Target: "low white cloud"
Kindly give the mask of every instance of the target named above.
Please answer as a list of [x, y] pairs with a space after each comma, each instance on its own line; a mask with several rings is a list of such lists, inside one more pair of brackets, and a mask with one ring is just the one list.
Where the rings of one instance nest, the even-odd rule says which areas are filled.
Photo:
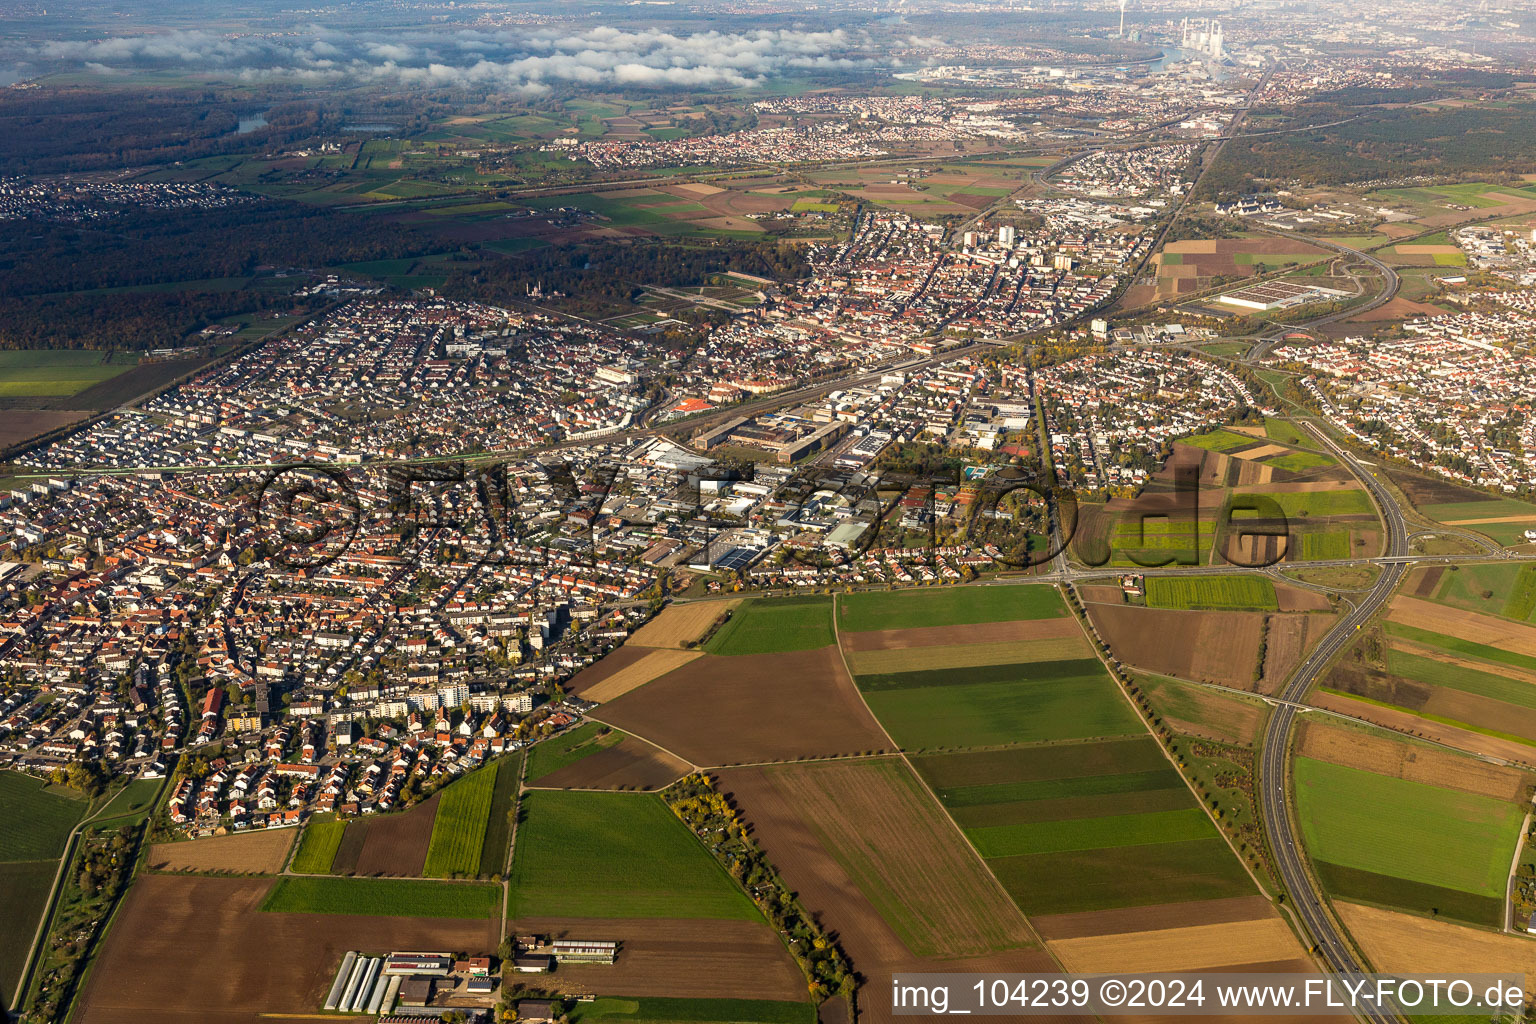
[[603, 26], [580, 31], [408, 31], [367, 36], [316, 27], [281, 35], [222, 35], [197, 30], [44, 43], [39, 56], [105, 71], [163, 68], [230, 73], [249, 80], [282, 76], [309, 83], [384, 80], [438, 87], [459, 85], [533, 94], [547, 92], [556, 83], [667, 88], [734, 88], [760, 83], [766, 77], [791, 69], [855, 68], [872, 64], [869, 40], [842, 31], [762, 30], [737, 33], [707, 32], [680, 34], [657, 29], [633, 31]]

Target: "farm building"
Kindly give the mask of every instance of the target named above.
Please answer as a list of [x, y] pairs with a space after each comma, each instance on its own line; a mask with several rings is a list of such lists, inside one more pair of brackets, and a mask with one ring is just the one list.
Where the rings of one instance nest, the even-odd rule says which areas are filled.
[[395, 952], [387, 958], [384, 968], [385, 974], [410, 975], [418, 974], [442, 976], [448, 975], [454, 967], [454, 960], [446, 954], [432, 953], [409, 953]]
[[618, 943], [613, 941], [557, 939], [552, 944], [555, 959], [561, 963], [614, 963], [617, 957]]
[[429, 977], [413, 977], [404, 981], [400, 986], [399, 997], [402, 1006], [425, 1006], [430, 1003], [434, 994], [435, 980]]
[[513, 970], [518, 973], [547, 973], [553, 970], [555, 961], [553, 957], [545, 955], [523, 955], [515, 958], [513, 962]]
[[516, 1008], [518, 1019], [524, 1021], [553, 1020], [556, 1012], [552, 1001], [541, 999], [525, 999], [518, 1002]]

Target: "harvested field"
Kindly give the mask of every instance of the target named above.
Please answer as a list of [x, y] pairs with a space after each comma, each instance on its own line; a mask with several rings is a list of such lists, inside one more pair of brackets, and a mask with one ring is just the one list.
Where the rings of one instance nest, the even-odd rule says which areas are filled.
[[1525, 973], [1528, 994], [1536, 990], [1536, 943], [1521, 935], [1504, 935], [1413, 915], [1339, 901], [1334, 904], [1341, 919], [1370, 958], [1376, 969], [1403, 974], [1437, 972], [1454, 973], [1458, 972]]
[[[1091, 620], [1120, 660], [1155, 673], [1242, 688], [1251, 688], [1260, 645], [1263, 613], [1226, 611], [1220, 612], [1138, 608], [1130, 606], [1086, 605]], [[1168, 637], [1181, 637], [1181, 643], [1170, 644]]]
[[1273, 912], [1261, 919], [1075, 938], [1048, 942], [1048, 946], [1068, 971], [1076, 973], [1123, 972], [1131, 973], [1200, 970], [1258, 962], [1301, 958], [1305, 953], [1286, 924]]
[[1219, 900], [1153, 905], [1112, 910], [1042, 916], [1032, 919], [1037, 932], [1049, 942], [1144, 931], [1257, 920], [1273, 913], [1272, 905], [1264, 897], [1253, 895]]
[[720, 601], [704, 601], [670, 604], [628, 638], [626, 645], [659, 648], [682, 648], [701, 639], [717, 621], [733, 610], [741, 603], [740, 599]]
[[584, 689], [579, 695], [584, 699], [601, 703], [613, 700], [668, 673], [702, 656], [702, 652], [660, 649], [646, 651], [643, 657]]
[[572, 995], [589, 992], [637, 997], [673, 996], [682, 991], [695, 998], [739, 998], [801, 1001], [806, 997], [803, 976], [774, 931], [763, 922], [689, 919], [617, 919], [522, 917], [514, 921], [515, 932], [582, 938], [597, 936], [620, 942], [622, 953], [614, 966], [566, 964], [540, 982]]
[[1392, 601], [1388, 617], [1390, 621], [1527, 656], [1536, 657], [1536, 628], [1516, 624], [1501, 618], [1449, 607], [1417, 598], [1400, 595]]
[[884, 750], [890, 743], [867, 710], [847, 674], [836, 647], [779, 654], [700, 658], [601, 707], [599, 720], [649, 740], [701, 767]]
[[1279, 612], [1293, 612], [1330, 611], [1332, 607], [1327, 594], [1297, 586], [1289, 586], [1282, 584], [1275, 586]]
[[734, 768], [721, 773], [722, 788], [739, 807], [755, 839], [809, 912], [838, 937], [855, 970], [868, 981], [870, 994], [860, 1002], [860, 1019], [874, 1024], [893, 1024], [896, 1020], [886, 999], [880, 998], [894, 971], [1020, 971], [1055, 972], [1056, 966], [1043, 950], [1018, 949], [976, 957], [945, 959], [923, 957], [911, 952], [821, 841], [802, 812], [769, 778], [764, 768]]
[[1333, 614], [1314, 614], [1293, 613], [1271, 615], [1269, 619], [1263, 667], [1259, 688], [1261, 692], [1272, 694], [1276, 692], [1309, 651], [1335, 624], [1337, 616]]
[[426, 800], [404, 812], [381, 814], [349, 821], [330, 873], [364, 876], [416, 877], [421, 875], [430, 841], [440, 794], [434, 794]]
[[615, 746], [606, 748], [550, 773], [537, 781], [537, 787], [551, 788], [652, 791], [662, 789], [690, 771], [693, 766], [640, 739], [629, 735]]
[[0, 450], [85, 419], [91, 415], [90, 410], [36, 410], [4, 409], [0, 412]]
[[293, 828], [280, 828], [181, 842], [153, 844], [148, 851], [146, 866], [151, 871], [178, 871], [274, 874], [281, 872], [299, 829]]
[[1467, 752], [1490, 755], [1536, 768], [1536, 749], [1530, 745], [1428, 720], [1407, 711], [1368, 703], [1340, 694], [1316, 691], [1309, 698], [1309, 703], [1319, 708], [1335, 711], [1409, 735], [1430, 739]]
[[590, 689], [614, 675], [632, 666], [656, 651], [626, 643], [575, 675], [564, 687], [567, 692], [581, 697]]
[[848, 653], [849, 668], [858, 676], [946, 668], [965, 668], [1081, 659], [1092, 656], [1092, 649], [1077, 622], [1072, 622], [1074, 635], [1052, 640], [1019, 641], [858, 652]]
[[1503, 800], [1518, 801], [1531, 777], [1518, 770], [1460, 756], [1428, 746], [1398, 740], [1362, 729], [1304, 720], [1297, 729], [1296, 754], [1345, 766]]
[[[1073, 618], [1058, 618], [1025, 620], [859, 632], [841, 631], [840, 638], [844, 649], [849, 652], [901, 650], [934, 646], [954, 646], [1082, 637], [1082, 629]], [[1091, 588], [1112, 591], [1112, 596], [1118, 597], [1120, 588]]]
[[940, 807], [901, 760], [883, 759], [766, 768], [767, 780], [802, 813], [821, 842], [910, 949], [927, 956], [979, 955], [1033, 944], [1028, 925]]
[[[74, 1020], [86, 1024], [106, 1024], [127, 1019], [153, 1020], [170, 1024], [261, 1024], [269, 1014], [316, 1014], [346, 950], [436, 949], [496, 949], [499, 921], [257, 912], [272, 880], [147, 874], [135, 880], [83, 988]], [[219, 964], [218, 985], [203, 984], [186, 966], [193, 963]]]
[[1207, 688], [1175, 681], [1154, 679], [1144, 682], [1144, 688], [1167, 724], [1176, 732], [1221, 742], [1247, 746], [1254, 742], [1263, 719], [1262, 707], [1251, 700], [1215, 692]]

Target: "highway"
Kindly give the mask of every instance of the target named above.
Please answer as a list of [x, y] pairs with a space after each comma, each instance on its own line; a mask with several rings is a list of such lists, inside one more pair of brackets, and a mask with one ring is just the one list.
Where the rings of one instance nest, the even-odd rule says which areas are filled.
[[[1299, 705], [1331, 659], [1353, 641], [1356, 633], [1391, 597], [1406, 570], [1406, 563], [1390, 559], [1407, 555], [1409, 527], [1397, 502], [1375, 476], [1313, 424], [1302, 423], [1336, 457], [1358, 477], [1379, 507], [1389, 535], [1380, 580], [1315, 648], [1278, 695], [1281, 701], [1269, 720], [1260, 749], [1260, 805], [1263, 824], [1281, 880], [1290, 894], [1297, 918], [1315, 947], [1316, 954], [1326, 968], [1349, 978], [1365, 971], [1341, 933], [1309, 874], [1290, 809], [1288, 789], [1291, 736]], [[1395, 1022], [1397, 1015], [1385, 1009], [1361, 1011], [1368, 1021]]]

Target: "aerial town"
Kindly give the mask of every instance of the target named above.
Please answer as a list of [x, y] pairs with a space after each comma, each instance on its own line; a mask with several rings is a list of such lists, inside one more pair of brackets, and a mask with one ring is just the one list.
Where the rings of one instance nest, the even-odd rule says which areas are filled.
[[[1085, 978], [1347, 977], [1449, 971], [1508, 980], [1464, 1019], [1514, 1024], [1536, 1010], [1536, 489], [1536, 12], [1511, 4], [1293, 5], [874, 3], [784, 10], [774, 3], [359, 3], [308, 10], [23, 5], [1, 37], [0, 307], [0, 880], [0, 1003], [19, 1024], [255, 1024], [275, 1018], [459, 1024], [879, 1024], [909, 1013], [998, 1012], [1009, 977], [1067, 983], [1070, 1019], [1122, 1019]], [[1370, 1024], [1410, 1019], [1401, 995], [1347, 1007]]]

